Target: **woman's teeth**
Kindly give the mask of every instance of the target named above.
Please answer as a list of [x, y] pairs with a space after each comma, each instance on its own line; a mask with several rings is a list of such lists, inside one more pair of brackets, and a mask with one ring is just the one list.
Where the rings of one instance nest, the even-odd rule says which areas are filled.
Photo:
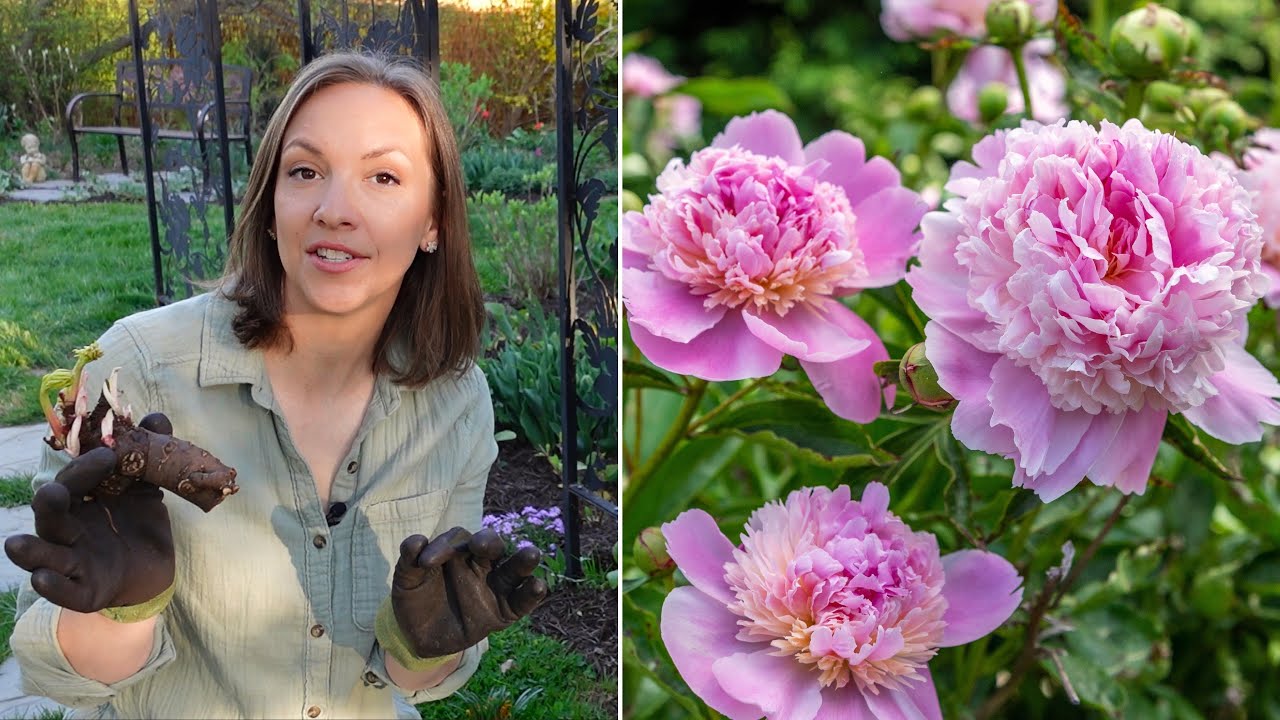
[[337, 250], [323, 247], [316, 250], [317, 256], [326, 261], [333, 262], [344, 262], [352, 259], [353, 255]]

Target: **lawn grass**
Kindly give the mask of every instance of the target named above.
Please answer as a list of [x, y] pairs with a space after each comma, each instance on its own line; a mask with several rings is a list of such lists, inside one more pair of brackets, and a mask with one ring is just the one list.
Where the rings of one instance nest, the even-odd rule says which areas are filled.
[[0, 477], [0, 507], [7, 508], [29, 505], [33, 499], [34, 491], [32, 487], [33, 475], [28, 473]]
[[[0, 250], [6, 262], [0, 263], [0, 366], [0, 426], [37, 422], [43, 418], [36, 400], [40, 377], [51, 369], [72, 365], [71, 351], [98, 338], [115, 320], [154, 306], [154, 285], [148, 223], [145, 203], [64, 203], [43, 205], [0, 202]], [[500, 250], [491, 243], [479, 243], [475, 260], [486, 293], [503, 293], [505, 279]]]
[[149, 233], [144, 204], [106, 203], [34, 205], [26, 203], [0, 203], [0, 251], [7, 261], [0, 263], [0, 318], [6, 319], [0, 333], [0, 426], [40, 421], [42, 416], [36, 399], [40, 376], [54, 367], [71, 367], [71, 350], [94, 341], [117, 319], [155, 305]]
[[[543, 689], [518, 716], [522, 720], [560, 720], [564, 718], [579, 720], [602, 720], [616, 717], [616, 679], [598, 678], [582, 656], [573, 652], [556, 640], [536, 633], [528, 628], [529, 621], [526, 617], [511, 627], [489, 636], [490, 647], [476, 673], [467, 683], [465, 690], [483, 700], [493, 692], [505, 692], [513, 700], [528, 688]], [[455, 695], [440, 701], [417, 705], [424, 720], [452, 720], [470, 716], [467, 711], [472, 708], [463, 696]], [[508, 660], [513, 661], [505, 672], [501, 669]], [[488, 716], [476, 711], [474, 717], [482, 718]]]
[[0, 663], [8, 659], [11, 655], [10, 640], [16, 620], [17, 587], [0, 592]]

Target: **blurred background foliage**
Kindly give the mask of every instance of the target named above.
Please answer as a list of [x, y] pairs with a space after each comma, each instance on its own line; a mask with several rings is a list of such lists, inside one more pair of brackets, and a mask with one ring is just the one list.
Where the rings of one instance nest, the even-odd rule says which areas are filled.
[[[873, 479], [889, 483], [893, 509], [915, 528], [936, 533], [943, 553], [983, 543], [1016, 564], [1026, 580], [1023, 606], [1001, 630], [967, 647], [943, 650], [930, 665], [946, 718], [1280, 719], [1280, 445], [1273, 430], [1260, 443], [1236, 448], [1196, 433], [1184, 422], [1170, 423], [1146, 493], [1124, 501], [1119, 492], [1087, 483], [1047, 506], [1026, 490], [1010, 488], [1011, 462], [966, 450], [949, 434], [949, 416], [916, 408], [860, 427], [836, 418], [820, 403], [792, 359], [766, 381], [710, 383], [699, 397], [696, 383], [651, 366], [628, 340], [624, 349], [624, 465], [630, 473], [646, 469], [643, 488], [625, 487], [623, 548], [629, 548], [643, 529], [661, 524], [688, 507], [704, 507], [735, 542], [752, 510], [799, 487], [849, 483], [857, 490]], [[623, 207], [638, 210], [667, 161], [707, 145], [731, 117], [773, 107], [791, 115], [806, 142], [833, 128], [860, 136], [870, 153], [892, 159], [907, 184], [936, 204], [950, 167], [993, 128], [1018, 122], [1009, 114], [983, 126], [957, 120], [947, 111], [930, 51], [885, 37], [878, 1], [756, 0], [700, 3], [696, 13], [684, 4], [627, 0], [622, 52], [649, 55], [685, 81], [655, 98], [624, 95]], [[1280, 125], [1280, 5], [1273, 0], [1172, 0], [1164, 4], [1197, 22], [1204, 34], [1195, 58], [1202, 73], [1184, 78], [1189, 83], [1220, 84], [1248, 113], [1268, 125]], [[646, 574], [632, 559], [624, 574], [624, 716], [631, 719], [718, 717], [689, 691], [670, 662], [658, 632], [661, 604], [680, 575]], [[903, 285], [862, 293], [850, 305], [878, 331], [893, 358], [923, 339], [923, 317]], [[1061, 56], [1068, 73], [1068, 92], [1074, 118], [1123, 120], [1122, 93], [1099, 67]], [[1114, 0], [1067, 0], [1065, 6], [1104, 47], [1111, 21], [1142, 3]], [[1248, 349], [1274, 372], [1278, 370], [1276, 312], [1259, 305], [1251, 313]], [[666, 97], [692, 95], [701, 104], [700, 122], [673, 137]], [[682, 411], [695, 418], [669, 454], [655, 458]], [[1048, 571], [1060, 568], [1069, 580], [1057, 588]], [[1149, 105], [1144, 118], [1156, 126], [1163, 120]], [[897, 408], [910, 401], [900, 390]]]

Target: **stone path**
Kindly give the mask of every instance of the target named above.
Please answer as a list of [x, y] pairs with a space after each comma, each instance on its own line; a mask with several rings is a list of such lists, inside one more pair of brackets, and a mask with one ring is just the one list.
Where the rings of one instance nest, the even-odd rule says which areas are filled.
[[[0, 427], [0, 477], [24, 473], [34, 473], [38, 467], [46, 424], [11, 427]], [[9, 658], [0, 667], [0, 719], [34, 718], [40, 716], [41, 712], [61, 708], [46, 698], [25, 695], [21, 690], [19, 673], [15, 658]], [[0, 508], [0, 539], [15, 534], [34, 532], [34, 528], [31, 509], [28, 505], [14, 508]], [[6, 556], [0, 553], [0, 589], [10, 589], [25, 580], [27, 573], [13, 565]]]
[[[13, 190], [6, 194], [6, 199], [41, 203], [67, 201], [74, 196], [73, 189], [80, 185], [70, 180], [50, 180]], [[106, 173], [95, 176], [99, 182], [109, 187], [113, 187], [137, 181], [125, 175], [118, 173]]]

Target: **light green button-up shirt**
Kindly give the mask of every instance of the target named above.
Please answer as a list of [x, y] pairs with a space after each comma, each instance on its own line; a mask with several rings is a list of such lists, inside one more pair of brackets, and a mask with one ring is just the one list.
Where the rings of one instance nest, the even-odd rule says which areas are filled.
[[[139, 673], [108, 686], [74, 672], [54, 639], [60, 609], [32, 592], [29, 582], [21, 593], [12, 647], [22, 671], [24, 689], [80, 710], [76, 717], [417, 718], [410, 703], [443, 698], [473, 675], [486, 642], [466, 651], [461, 666], [438, 686], [408, 696], [394, 690], [373, 632], [376, 611], [387, 596], [400, 542], [415, 532], [431, 537], [455, 525], [479, 530], [486, 477], [496, 454], [491, 400], [483, 374], [474, 366], [461, 378], [442, 378], [417, 391], [403, 389], [380, 376], [359, 431], [333, 482], [329, 500], [349, 508], [337, 524], [330, 528], [311, 473], [296, 449], [267, 377], [261, 352], [242, 348], [229, 327], [235, 306], [224, 298], [208, 294], [116, 322], [100, 341], [105, 357], [87, 365], [91, 401], [113, 367], [120, 366], [119, 382], [136, 419], [157, 410], [171, 418], [175, 436], [192, 441], [237, 470], [240, 491], [208, 514], [166, 492], [176, 550], [176, 592], [157, 625], [153, 653]], [[36, 484], [50, 481], [68, 458], [47, 448]]]

